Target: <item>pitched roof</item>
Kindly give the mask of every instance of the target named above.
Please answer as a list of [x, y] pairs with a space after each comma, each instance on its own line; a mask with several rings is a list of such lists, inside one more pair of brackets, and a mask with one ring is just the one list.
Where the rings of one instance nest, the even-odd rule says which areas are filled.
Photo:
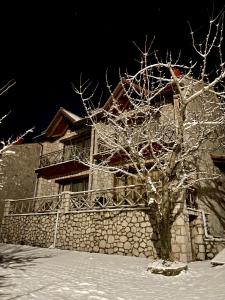
[[68, 116], [68, 118], [70, 118], [73, 123], [74, 123], [82, 119], [82, 118], [75, 114], [67, 110], [62, 107], [60, 107], [61, 112], [66, 116]]
[[60, 108], [55, 115], [49, 125], [46, 130], [42, 132], [39, 136], [34, 137], [35, 140], [39, 140], [45, 138], [54, 138], [59, 137], [64, 135], [70, 124], [72, 125], [81, 120], [82, 118], [71, 112], [67, 110], [62, 107], [60, 107]]
[[[113, 104], [114, 101], [118, 101], [120, 104], [122, 109], [126, 109], [128, 106], [132, 105], [130, 102], [129, 98], [127, 95], [127, 88], [137, 92], [144, 92], [147, 94], [146, 95], [151, 93], [147, 89], [143, 88], [138, 84], [132, 82], [128, 79], [122, 78], [106, 102], [103, 106], [104, 107], [100, 108], [99, 112], [106, 110], [106, 111], [110, 109], [110, 108]], [[172, 91], [176, 83], [172, 82], [171, 82], [167, 84], [161, 89], [160, 93], [157, 93], [156, 96], [162, 94]]]
[[106, 102], [101, 109], [106, 110], [107, 110], [111, 107], [112, 103], [115, 99], [118, 100], [124, 93], [125, 92], [124, 85], [124, 84], [128, 83], [124, 80], [123, 79], [121, 83], [121, 81], [119, 82], [114, 90]]

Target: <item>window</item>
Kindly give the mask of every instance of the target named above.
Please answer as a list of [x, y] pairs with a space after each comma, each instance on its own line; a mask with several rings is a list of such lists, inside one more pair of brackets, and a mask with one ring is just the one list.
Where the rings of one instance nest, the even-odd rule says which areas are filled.
[[198, 207], [196, 200], [197, 196], [197, 191], [192, 189], [193, 190], [189, 189], [186, 192], [186, 204], [188, 208], [197, 209]]
[[79, 210], [87, 208], [87, 201], [89, 197], [89, 193], [85, 191], [88, 191], [88, 177], [84, 177], [84, 178], [75, 179], [68, 182], [67, 183], [64, 187], [66, 187], [68, 191], [72, 192], [75, 194], [71, 194], [70, 197], [70, 210]]
[[123, 174], [121, 175], [115, 175], [114, 180], [114, 186], [116, 187], [120, 186], [137, 185], [142, 184], [141, 180], [138, 178], [134, 178], [134, 177]]
[[67, 180], [63, 182], [60, 183], [60, 189], [61, 193], [63, 191], [78, 192], [87, 191], [88, 189], [88, 177], [83, 177], [83, 178]]
[[225, 161], [214, 161], [214, 165], [223, 173], [225, 174]]
[[88, 189], [88, 178], [84, 178], [84, 179], [77, 181], [79, 180], [73, 181], [71, 181], [70, 188], [71, 192], [76, 192], [87, 191]]

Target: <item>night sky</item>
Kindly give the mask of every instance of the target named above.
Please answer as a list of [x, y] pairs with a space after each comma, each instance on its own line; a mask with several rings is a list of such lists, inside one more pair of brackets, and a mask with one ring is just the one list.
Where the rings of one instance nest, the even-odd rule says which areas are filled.
[[194, 29], [201, 34], [207, 26], [208, 16], [212, 14], [213, 9], [217, 14], [222, 7], [221, 1], [200, 0], [192, 1], [124, 1], [119, 2], [113, 1], [91, 1], [91, 5], [86, 1], [72, 1], [68, 3], [61, 1], [57, 4], [47, 6], [39, 1], [34, 4], [32, 0], [27, 4], [21, 4], [21, 0], [15, 7], [10, 1], [1, 6], [0, 17], [1, 42], [0, 53], [1, 64], [0, 73], [0, 85], [3, 86], [9, 79], [16, 79], [16, 85], [0, 98], [1, 104], [1, 116], [11, 110], [10, 116], [0, 126], [0, 138], [16, 137], [34, 125], [36, 130], [26, 138], [28, 142], [46, 128], [56, 112], [61, 106], [78, 114], [82, 114], [82, 106], [79, 98], [72, 89], [71, 84], [78, 85], [81, 71], [84, 79], [89, 79], [95, 84], [99, 83], [99, 96], [103, 90], [103, 101], [107, 99], [108, 95], [105, 88], [105, 73], [108, 68], [110, 81], [115, 85], [118, 81], [118, 71], [120, 67], [123, 72], [126, 68], [132, 72], [137, 66], [136, 60], [139, 55], [137, 50], [133, 44], [133, 40], [140, 46], [144, 46], [145, 36], [148, 35], [149, 40], [155, 35], [155, 41], [153, 49], [158, 49], [160, 55], [164, 55], [168, 48], [176, 55], [181, 49], [183, 60], [188, 59], [192, 54], [190, 36], [187, 21], [190, 21]]

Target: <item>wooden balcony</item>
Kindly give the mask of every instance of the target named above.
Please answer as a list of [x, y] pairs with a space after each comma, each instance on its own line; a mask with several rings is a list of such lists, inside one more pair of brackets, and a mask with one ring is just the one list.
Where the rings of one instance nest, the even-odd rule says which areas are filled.
[[40, 159], [40, 163], [39, 167], [35, 172], [44, 177], [45, 178], [50, 178], [62, 176], [70, 173], [76, 171], [82, 171], [88, 169], [81, 161], [89, 160], [90, 156], [90, 147], [86, 148], [71, 146], [64, 149], [52, 152], [42, 155]]
[[[129, 162], [130, 161], [129, 157], [125, 152], [120, 149], [108, 149], [103, 145], [100, 144], [98, 147], [98, 152], [93, 155], [96, 160], [100, 162], [105, 160], [109, 160], [110, 162], [110, 164], [120, 164], [120, 163], [125, 161]], [[144, 150], [143, 154], [146, 160], [146, 162], [150, 160], [152, 157], [152, 152], [149, 146]], [[155, 154], [159, 153], [162, 149], [161, 145], [160, 145], [156, 143], [152, 143], [152, 147], [155, 153], [153, 154]], [[129, 153], [129, 148], [125, 146], [124, 145], [124, 149]], [[140, 143], [138, 146], [139, 148], [143, 147], [143, 144]]]

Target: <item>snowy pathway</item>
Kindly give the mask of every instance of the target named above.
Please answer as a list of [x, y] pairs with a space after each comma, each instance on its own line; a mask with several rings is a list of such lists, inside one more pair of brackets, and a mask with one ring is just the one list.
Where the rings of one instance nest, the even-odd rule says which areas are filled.
[[175, 277], [165, 277], [161, 275], [153, 275], [146, 272], [149, 261], [148, 259], [123, 256], [96, 254], [54, 249], [33, 248], [26, 246], [0, 244], [0, 299], [4, 300], [8, 299], [31, 300], [33, 299], [44, 300], [72, 299], [79, 300], [146, 300], [150, 299], [159, 300], [164, 299], [169, 300], [184, 299], [225, 300], [225, 266], [212, 267], [210, 262], [197, 262], [189, 264], [189, 271], [181, 274]]

